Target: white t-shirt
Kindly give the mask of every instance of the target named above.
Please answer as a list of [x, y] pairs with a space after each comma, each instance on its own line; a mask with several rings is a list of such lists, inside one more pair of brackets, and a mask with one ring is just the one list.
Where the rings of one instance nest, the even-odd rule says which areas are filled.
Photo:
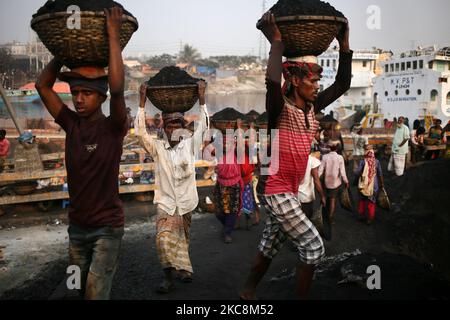
[[307, 167], [304, 179], [299, 187], [299, 201], [302, 203], [309, 203], [315, 201], [315, 191], [314, 180], [311, 174], [312, 170], [320, 167], [321, 163], [318, 159], [310, 155], [308, 161]]

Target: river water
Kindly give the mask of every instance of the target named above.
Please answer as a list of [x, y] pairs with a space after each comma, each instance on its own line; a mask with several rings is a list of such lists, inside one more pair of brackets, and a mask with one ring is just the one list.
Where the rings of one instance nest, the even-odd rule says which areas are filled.
[[[240, 112], [245, 114], [253, 110], [262, 113], [265, 111], [265, 93], [261, 92], [259, 93], [240, 93], [224, 95], [207, 95], [207, 101], [208, 109], [211, 114], [218, 112], [226, 108], [230, 107], [234, 108]], [[50, 115], [41, 101], [39, 101], [32, 103], [13, 103], [13, 106], [19, 119], [51, 119]], [[127, 107], [132, 109], [132, 115], [136, 115], [137, 109], [139, 105], [139, 97], [135, 95], [126, 98]], [[153, 115], [160, 112], [147, 99], [147, 108], [146, 110], [148, 115]], [[0, 103], [0, 119], [6, 119], [10, 118], [9, 114], [3, 103]], [[109, 101], [108, 99], [102, 107], [104, 114], [109, 116]], [[186, 114], [194, 114], [198, 113], [198, 108], [196, 106]], [[63, 100], [69, 107], [73, 107], [72, 100]]]

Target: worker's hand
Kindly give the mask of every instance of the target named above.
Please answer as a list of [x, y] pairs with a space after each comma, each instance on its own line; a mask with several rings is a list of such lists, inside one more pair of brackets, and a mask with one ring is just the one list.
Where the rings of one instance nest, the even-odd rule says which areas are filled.
[[326, 197], [324, 194], [321, 198], [321, 203], [322, 207], [326, 207], [327, 201]]
[[350, 52], [349, 37], [349, 24], [347, 23], [346, 25], [342, 26], [342, 27], [339, 33], [336, 38], [338, 40], [340, 48], [340, 51], [345, 52]]
[[146, 99], [147, 99], [146, 95], [147, 91], [147, 86], [144, 82], [140, 87], [140, 102], [139, 107], [141, 108], [145, 108]]
[[346, 185], [346, 189], [350, 189], [350, 185], [349, 182], [345, 182], [347, 183], [344, 185]]
[[199, 80], [197, 84], [198, 84], [198, 91], [199, 97], [205, 97], [206, 90], [207, 84], [204, 80]]
[[52, 64], [56, 70], [60, 71], [64, 65], [62, 62], [55, 57], [50, 61], [49, 65], [50, 64]]
[[198, 92], [200, 103], [200, 105], [204, 105], [206, 100], [205, 98], [207, 83], [203, 80], [199, 80], [197, 84], [198, 84]]
[[271, 44], [276, 41], [282, 41], [282, 36], [280, 31], [275, 21], [275, 16], [269, 11], [267, 11], [258, 22], [257, 24], [257, 28], [262, 31], [265, 36]]
[[119, 7], [114, 7], [110, 9], [104, 9], [105, 17], [106, 15], [107, 32], [109, 37], [114, 36], [119, 36], [122, 25], [122, 21], [123, 9]]

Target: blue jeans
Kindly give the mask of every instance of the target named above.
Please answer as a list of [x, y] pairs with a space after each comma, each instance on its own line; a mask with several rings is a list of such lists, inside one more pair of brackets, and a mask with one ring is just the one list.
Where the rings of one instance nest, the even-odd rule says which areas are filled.
[[122, 238], [124, 234], [124, 228], [114, 228], [110, 227], [94, 228], [84, 228], [70, 224], [68, 231], [70, 242], [69, 246], [70, 264], [80, 267], [81, 273], [81, 292], [86, 300], [109, 300], [112, 283], [117, 267], [119, 254], [121, 247]]

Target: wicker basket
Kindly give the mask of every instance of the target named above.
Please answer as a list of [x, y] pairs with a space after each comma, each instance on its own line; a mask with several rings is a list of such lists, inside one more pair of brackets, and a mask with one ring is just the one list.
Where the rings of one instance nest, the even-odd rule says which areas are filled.
[[[106, 67], [109, 62], [109, 43], [106, 31], [106, 20], [103, 12], [82, 11], [80, 15], [81, 17], [81, 29], [69, 29], [66, 24], [70, 14], [63, 12], [42, 15], [35, 18], [31, 21], [31, 27], [38, 35], [41, 40], [51, 53], [69, 68], [73, 68], [92, 65], [102, 67]], [[120, 42], [122, 49], [127, 45], [132, 35], [138, 28], [138, 23], [136, 19], [128, 15], [123, 15], [123, 22], [120, 37]]]
[[163, 112], [167, 113], [180, 112], [184, 113], [190, 110], [195, 105], [199, 98], [198, 95], [198, 84], [190, 84], [192, 85], [168, 86], [163, 86], [147, 87], [147, 96], [154, 106]]
[[343, 26], [348, 23], [347, 19], [339, 17], [325, 16], [287, 16], [276, 18], [276, 21], [282, 35], [285, 46], [284, 56], [289, 57], [297, 57], [311, 55], [318, 56], [326, 51]]

